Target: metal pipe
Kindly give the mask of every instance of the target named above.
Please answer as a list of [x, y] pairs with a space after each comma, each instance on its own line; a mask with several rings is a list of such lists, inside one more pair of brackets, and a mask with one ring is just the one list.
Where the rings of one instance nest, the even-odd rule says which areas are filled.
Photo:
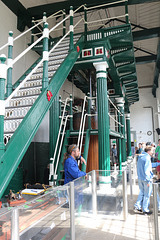
[[20, 209], [17, 208], [13, 209], [12, 213], [11, 224], [11, 240], [19, 240], [19, 210]]
[[128, 212], [128, 208], [127, 193], [127, 176], [126, 171], [125, 169], [122, 173], [122, 178], [123, 192], [123, 218], [125, 222], [127, 219]]
[[158, 184], [154, 183], [156, 184], [153, 184], [153, 210], [154, 222], [154, 226], [155, 240], [159, 240], [159, 236], [158, 221], [158, 207], [157, 200], [158, 188]]
[[133, 198], [133, 194], [132, 183], [132, 178], [131, 165], [131, 161], [128, 166], [129, 170], [129, 175], [130, 189], [130, 194], [131, 200]]
[[75, 203], [74, 188], [74, 182], [70, 182], [70, 224], [71, 236], [71, 240], [75, 240], [75, 209], [74, 205]]

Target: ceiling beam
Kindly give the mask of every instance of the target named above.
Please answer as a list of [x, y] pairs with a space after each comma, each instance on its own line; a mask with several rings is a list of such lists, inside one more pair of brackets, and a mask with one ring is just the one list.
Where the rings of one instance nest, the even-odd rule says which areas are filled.
[[157, 28], [154, 28], [143, 30], [132, 32], [133, 37], [133, 41], [138, 41], [147, 39], [159, 37], [160, 35], [160, 27], [155, 27]]
[[137, 57], [135, 58], [136, 62], [136, 64], [144, 64], [154, 62], [156, 62], [157, 57], [155, 56], [144, 56], [140, 57]]
[[[67, 13], [68, 11], [69, 13], [70, 6], [73, 6], [74, 9], [78, 8], [80, 6], [85, 4], [88, 6], [95, 6], [97, 5], [110, 3], [117, 2], [117, 0], [112, 0], [114, 1], [108, 0], [85, 0], [77, 1], [73, 0], [69, 0], [67, 1], [60, 1], [55, 3], [47, 4], [39, 6], [28, 8], [29, 13], [36, 18], [40, 16], [42, 16], [44, 11], [48, 13], [46, 14], [49, 15], [60, 10], [65, 9]], [[157, 2], [160, 0], [128, 0], [128, 5], [141, 4], [146, 3]], [[125, 5], [124, 1], [123, 3], [119, 3], [114, 5], [107, 6], [107, 8], [114, 7], [118, 6]], [[83, 11], [83, 7], [82, 9], [79, 11]]]

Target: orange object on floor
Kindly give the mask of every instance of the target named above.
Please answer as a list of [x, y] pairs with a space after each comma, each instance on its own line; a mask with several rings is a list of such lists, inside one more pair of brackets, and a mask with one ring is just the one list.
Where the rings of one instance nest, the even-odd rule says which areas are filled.
[[23, 198], [19, 200], [7, 200], [7, 201], [9, 204], [9, 206], [13, 206], [12, 207], [20, 205], [25, 203], [27, 201]]

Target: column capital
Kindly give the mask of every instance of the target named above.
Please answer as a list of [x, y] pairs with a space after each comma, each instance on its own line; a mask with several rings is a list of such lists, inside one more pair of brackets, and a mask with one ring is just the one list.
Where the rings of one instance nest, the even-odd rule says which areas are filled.
[[118, 107], [124, 107], [124, 104], [125, 102], [123, 97], [119, 97], [121, 98], [115, 98], [116, 102]]
[[101, 71], [107, 71], [105, 70], [109, 67], [107, 63], [108, 62], [97, 62], [93, 63], [93, 64], [96, 70], [96, 72]]
[[126, 113], [128, 114], [125, 114], [126, 120], [130, 120], [130, 113]]

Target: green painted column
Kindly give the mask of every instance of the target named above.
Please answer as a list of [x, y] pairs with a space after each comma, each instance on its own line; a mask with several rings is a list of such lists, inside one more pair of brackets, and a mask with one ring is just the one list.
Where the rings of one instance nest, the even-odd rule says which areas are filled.
[[126, 114], [126, 126], [127, 140], [127, 157], [131, 157], [132, 156], [131, 147], [131, 140], [130, 125], [130, 114], [128, 114], [130, 113]]
[[85, 41], [87, 41], [87, 8], [85, 3], [84, 8], [84, 29], [85, 37]]
[[129, 20], [128, 11], [128, 1], [126, 1], [125, 4], [125, 9], [126, 19], [126, 23], [129, 24]]
[[72, 116], [71, 118], [70, 116], [70, 127], [70, 131], [73, 131], [73, 109], [72, 108], [73, 103], [72, 94], [70, 94], [70, 115], [71, 117]]
[[[121, 152], [122, 149], [121, 138], [118, 139], [118, 145], [119, 149], [118, 153], [119, 151], [119, 170], [122, 170], [122, 150]], [[121, 127], [120, 123], [121, 125], [121, 120], [120, 113], [118, 110], [118, 121], [120, 124], [118, 124], [118, 131], [121, 135]]]
[[73, 50], [74, 45], [73, 40], [73, 34], [74, 30], [73, 23], [73, 8], [74, 7], [70, 6], [70, 48], [69, 49], [70, 51]]
[[12, 63], [13, 53], [13, 33], [11, 30], [9, 33], [8, 42], [9, 46], [8, 44], [8, 58], [7, 63], [9, 67], [7, 71], [7, 79], [6, 92], [7, 98], [12, 92], [12, 73], [13, 67]]
[[122, 160], [122, 165], [125, 166], [127, 158], [126, 157], [126, 148], [125, 133], [125, 123], [124, 108], [124, 101], [123, 97], [119, 97], [121, 98], [116, 98], [117, 105], [121, 113], [120, 120], [122, 125], [121, 130], [121, 134], [122, 132], [123, 138], [121, 140], [121, 144]]
[[107, 85], [107, 73], [106, 69], [108, 68], [108, 64], [105, 62], [98, 62], [93, 64], [96, 69], [97, 87], [97, 93], [98, 113], [98, 137], [99, 157], [99, 170], [110, 170], [110, 148], [109, 131], [110, 127], [109, 124], [108, 105]]
[[[66, 21], [64, 21], [63, 24], [63, 37], [66, 33]], [[67, 18], [66, 17], [65, 8], [63, 11], [63, 19]]]
[[43, 38], [43, 72], [42, 85], [42, 89], [44, 89], [48, 87], [49, 80], [48, 77], [48, 62], [49, 58], [48, 51], [48, 42], [49, 34], [48, 23], [44, 23]]
[[0, 156], [2, 156], [5, 150], [4, 139], [4, 124], [5, 108], [5, 82], [7, 75], [7, 67], [5, 63], [6, 59], [6, 57], [3, 53], [0, 57], [0, 63], [1, 61], [0, 66]]

